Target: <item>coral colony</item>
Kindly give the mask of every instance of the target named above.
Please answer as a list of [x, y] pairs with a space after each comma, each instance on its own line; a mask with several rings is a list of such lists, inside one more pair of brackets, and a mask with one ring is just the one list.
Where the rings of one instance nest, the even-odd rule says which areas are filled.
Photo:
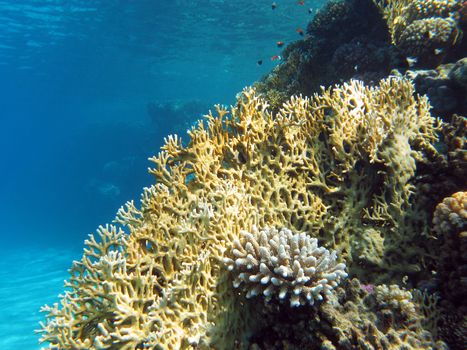
[[[140, 203], [128, 202], [119, 210], [115, 225], [102, 226], [86, 241], [82, 259], [73, 263], [60, 303], [43, 307], [47, 319], [41, 324], [42, 342], [51, 349], [461, 349], [466, 341], [466, 274], [467, 168], [465, 103], [467, 67], [462, 31], [466, 24], [465, 3], [457, 1], [332, 0], [314, 17], [307, 30], [309, 36], [285, 48], [282, 63], [253, 87], [245, 88], [231, 109], [218, 106], [188, 132], [188, 144], [175, 135], [168, 136], [159, 154], [152, 158], [155, 184], [144, 190]], [[449, 109], [440, 107], [440, 116], [430, 111], [430, 100], [446, 96], [428, 84], [442, 84], [456, 93], [448, 95]], [[419, 74], [438, 67], [430, 81]], [[454, 73], [439, 78], [442, 70]], [[369, 19], [361, 21], [362, 12]], [[419, 93], [426, 88], [428, 96]]]
[[254, 233], [243, 231], [244, 245], [237, 238], [233, 243], [233, 249], [231, 254], [233, 259], [225, 257], [224, 261], [229, 271], [233, 271], [235, 276], [233, 283], [234, 287], [243, 285], [247, 299], [259, 295], [265, 296], [265, 301], [270, 301], [275, 295], [280, 299], [290, 298], [290, 306], [298, 306], [306, 304], [314, 304], [315, 300], [323, 300], [323, 295], [329, 295], [342, 279], [346, 277], [345, 264], [336, 262], [337, 256], [334, 250], [331, 254], [326, 248], [318, 247], [317, 239], [311, 238], [305, 233], [296, 233], [284, 228], [279, 231], [275, 229], [265, 229], [260, 232], [253, 226]]

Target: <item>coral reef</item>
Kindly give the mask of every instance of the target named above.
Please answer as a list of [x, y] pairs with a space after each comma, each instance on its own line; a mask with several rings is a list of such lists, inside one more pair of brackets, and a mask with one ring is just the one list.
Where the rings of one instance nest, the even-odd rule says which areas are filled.
[[461, 88], [464, 90], [464, 94], [467, 94], [467, 57], [464, 57], [455, 63], [449, 73], [449, 77]]
[[[253, 227], [287, 227], [294, 232], [306, 232], [324, 248], [337, 251], [340, 261], [345, 262], [351, 275], [367, 280], [396, 283], [404, 279], [409, 284], [427, 274], [421, 265], [424, 249], [426, 223], [420, 221], [410, 201], [417, 164], [422, 164], [431, 154], [435, 154], [436, 120], [430, 116], [427, 98], [414, 95], [414, 88], [408, 80], [393, 77], [380, 82], [377, 87], [368, 87], [356, 81], [325, 90], [311, 98], [291, 97], [276, 114], [270, 111], [267, 102], [250, 89], [245, 90], [230, 112], [217, 106], [217, 116], [210, 114], [189, 132], [190, 141], [185, 147], [178, 136], [169, 136], [159, 155], [151, 159], [156, 166], [149, 171], [156, 177], [156, 184], [144, 190], [139, 210], [131, 201], [119, 211], [117, 220], [130, 234], [114, 227], [102, 228], [87, 241], [83, 258], [72, 266], [70, 280], [59, 304], [44, 308], [47, 320], [42, 326], [42, 342], [49, 342], [51, 348], [75, 349], [196, 348], [234, 349], [246, 347], [248, 337], [264, 325], [258, 309], [265, 306], [247, 299], [232, 287], [233, 279], [224, 262], [225, 255], [242, 239], [241, 230], [252, 232]], [[382, 333], [365, 320], [366, 337], [361, 333], [344, 333], [339, 337], [370, 342]], [[358, 244], [371, 228], [376, 244], [363, 249]], [[332, 303], [324, 303], [320, 309], [330, 317], [339, 317]], [[376, 245], [381, 256], [377, 263], [369, 256]]]
[[[167, 137], [160, 153], [153, 157], [155, 184], [144, 190], [139, 208], [131, 201], [119, 210], [115, 226], [100, 227], [86, 242], [82, 259], [73, 263], [60, 303], [43, 307], [46, 319], [39, 331], [50, 349], [350, 349], [447, 349], [445, 340], [451, 350], [464, 349], [467, 341], [467, 293], [466, 228], [467, 120], [464, 116], [467, 112], [467, 40], [462, 40], [467, 24], [466, 2], [451, 0], [330, 0], [307, 26], [307, 37], [284, 48], [284, 61], [252, 88], [245, 89], [231, 110], [219, 106], [188, 132], [188, 144], [175, 135]], [[148, 104], [148, 113], [154, 125], [182, 132], [187, 114], [199, 114], [201, 104]]]
[[329, 295], [342, 279], [346, 277], [345, 264], [336, 262], [337, 256], [334, 250], [331, 254], [326, 248], [318, 247], [317, 238], [311, 238], [305, 233], [295, 233], [283, 227], [280, 231], [274, 228], [259, 231], [253, 226], [253, 232], [240, 231], [244, 237], [243, 244], [237, 239], [233, 242], [234, 247], [231, 253], [232, 258], [224, 258], [229, 271], [233, 271], [235, 277], [233, 282], [235, 287], [242, 286], [247, 292], [246, 297], [250, 298], [259, 295], [264, 295], [265, 301], [269, 301], [274, 297], [282, 300], [286, 298], [290, 299], [290, 306], [298, 306], [308, 304], [313, 305], [316, 300], [323, 300], [323, 295]]
[[457, 115], [453, 115], [450, 122], [443, 124], [442, 135], [443, 133], [443, 140], [445, 147], [445, 161], [451, 173], [459, 179], [459, 184], [458, 189], [461, 189], [462, 184], [462, 179], [465, 179], [465, 174], [467, 174], [467, 118]]
[[303, 94], [308, 96], [320, 91], [320, 86], [327, 86], [353, 79], [357, 79], [369, 84], [375, 84], [381, 79], [387, 76], [393, 68], [404, 69], [407, 65], [406, 60], [390, 42], [386, 24], [382, 18], [376, 5], [370, 0], [333, 0], [327, 2], [325, 6], [317, 13], [307, 27], [307, 37], [303, 40], [290, 44], [283, 52], [283, 62], [260, 81], [255, 84], [256, 88], [267, 98], [273, 109], [279, 109], [283, 103], [293, 94]]
[[467, 234], [464, 230], [467, 229], [467, 192], [458, 192], [444, 199], [436, 208], [433, 219], [434, 230], [438, 235], [442, 235], [446, 234], [456, 236], [462, 236]]
[[[449, 197], [454, 193], [465, 190], [465, 180], [467, 172], [467, 141], [466, 137], [467, 121], [465, 117], [454, 115], [447, 118], [441, 125], [439, 141], [435, 145], [438, 151], [428, 162], [418, 163], [417, 168], [417, 174], [414, 179], [413, 186], [412, 205], [417, 208], [417, 217], [423, 222], [432, 221], [436, 207], [445, 197]], [[428, 256], [422, 258], [424, 269], [433, 273], [424, 276], [413, 285], [420, 289], [441, 295], [440, 307], [452, 296], [442, 294], [443, 285], [443, 281], [440, 260], [445, 255], [450, 255], [451, 249], [442, 243], [444, 238], [431, 228], [423, 234], [427, 237], [424, 248], [429, 252]], [[453, 265], [462, 266], [462, 258]], [[454, 255], [460, 258], [460, 254], [452, 254], [455, 261]]]
[[439, 281], [442, 300], [441, 309], [442, 314], [441, 331], [442, 335], [453, 349], [461, 349], [465, 346], [467, 338], [467, 329], [465, 326], [467, 322], [467, 304], [464, 297], [467, 293], [467, 258], [465, 254], [467, 247], [467, 192], [462, 191], [453, 194], [445, 199], [437, 206], [433, 216], [433, 230], [437, 234], [441, 247], [437, 268], [437, 274]]
[[[467, 40], [462, 40], [462, 32], [467, 26], [467, 16], [463, 17], [462, 12], [467, 7], [459, 1], [393, 0], [334, 0], [328, 2], [316, 15], [309, 24], [307, 30], [308, 36], [303, 40], [293, 43], [284, 49], [282, 63], [255, 85], [258, 91], [266, 97], [274, 109], [278, 110], [291, 94], [299, 94], [310, 95], [319, 91], [321, 86], [326, 86], [354, 79], [362, 80], [370, 86], [396, 70], [403, 74], [410, 68], [409, 76], [416, 80], [416, 89], [419, 94], [428, 94], [434, 108], [433, 115], [449, 116], [454, 113], [465, 115], [467, 109], [465, 79], [465, 53], [467, 49]], [[389, 29], [379, 13], [377, 5], [385, 16]], [[403, 40], [399, 40], [394, 46], [394, 39], [402, 36]], [[447, 63], [443, 66], [437, 66], [441, 63]], [[454, 65], [449, 63], [458, 61]]]
[[423, 306], [413, 297], [412, 293], [395, 285], [388, 286], [384, 285], [374, 287], [374, 291], [370, 292], [366, 291], [357, 279], [353, 279], [341, 287], [338, 287], [333, 294], [330, 301], [319, 308], [297, 310], [293, 312], [282, 306], [278, 307], [270, 313], [271, 320], [267, 327], [252, 337], [253, 344], [249, 349], [254, 350], [266, 349], [270, 350], [289, 349], [327, 350], [406, 349], [429, 349], [448, 350], [444, 342], [434, 339], [432, 335], [422, 327], [423, 315], [420, 310]]
[[[429, 216], [429, 221], [432, 221], [432, 215], [436, 207], [445, 197], [449, 197], [453, 193], [465, 190], [465, 179], [467, 172], [467, 120], [464, 116], [453, 115], [441, 124], [439, 141], [435, 145], [438, 151], [428, 162], [418, 164], [417, 175], [414, 180], [414, 199], [416, 199], [416, 205], [419, 206], [424, 213]], [[439, 256], [439, 241], [431, 249], [438, 258]], [[434, 238], [439, 235], [433, 234]]]
[[433, 230], [438, 236], [442, 247], [437, 269], [438, 277], [441, 281], [441, 286], [442, 296], [457, 307], [463, 306], [467, 313], [467, 307], [464, 300], [467, 293], [467, 259], [465, 252], [467, 241], [467, 192], [464, 191], [455, 193], [451, 196], [444, 199], [436, 208], [433, 218]]
[[459, 44], [462, 39], [462, 31], [459, 26], [459, 13], [462, 6], [461, 1], [457, 0], [374, 0], [381, 9], [387, 22], [391, 34], [392, 42], [408, 56], [416, 57], [420, 65], [425, 66], [432, 67], [441, 63], [444, 58], [453, 47]]
[[459, 62], [440, 65], [434, 69], [425, 70], [419, 69], [418, 70], [412, 69], [407, 71], [404, 75], [414, 82], [417, 92], [428, 96], [433, 109], [432, 114], [448, 119], [454, 113], [458, 113], [462, 114], [467, 113], [467, 68], [466, 70], [467, 59], [462, 59], [458, 61]]
[[431, 293], [426, 289], [422, 290], [418, 289], [414, 289], [410, 292], [413, 296], [413, 302], [417, 304], [417, 312], [421, 315], [419, 316], [421, 319], [420, 324], [424, 329], [429, 331], [435, 339], [440, 339], [439, 333], [440, 325], [441, 314], [439, 306], [440, 297], [438, 293]]

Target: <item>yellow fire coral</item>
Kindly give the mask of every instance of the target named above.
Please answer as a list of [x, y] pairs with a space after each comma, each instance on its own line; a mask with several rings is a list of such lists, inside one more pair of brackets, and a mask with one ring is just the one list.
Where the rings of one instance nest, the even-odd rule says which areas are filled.
[[250, 231], [255, 227], [286, 227], [318, 239], [320, 245], [336, 251], [349, 267], [350, 274], [359, 275], [362, 262], [371, 261], [372, 248], [364, 249], [355, 245], [372, 228], [379, 243], [380, 263], [365, 270], [364, 276], [403, 276], [407, 267], [418, 266], [411, 260], [411, 242], [420, 232], [407, 224], [406, 210], [410, 210], [409, 199], [412, 188], [409, 182], [415, 171], [415, 161], [422, 159], [426, 151], [433, 152], [431, 144], [435, 139], [435, 121], [430, 115], [426, 97], [414, 97], [413, 85], [405, 79], [391, 78], [381, 82], [378, 87], [367, 87], [356, 81], [329, 89], [311, 98], [293, 97], [275, 115], [269, 111], [267, 102], [252, 89], [246, 89], [230, 112], [217, 106], [217, 116], [210, 114], [189, 132], [190, 141], [186, 147], [178, 136], [169, 136], [159, 155], [151, 159], [156, 166], [149, 171], [155, 176], [156, 184], [144, 190], [139, 210], [132, 201], [120, 209], [116, 221], [128, 229], [129, 235], [113, 226], [103, 227], [87, 241], [83, 258], [72, 265], [70, 280], [59, 304], [44, 308], [47, 320], [42, 326], [42, 341], [49, 343], [51, 348], [70, 349], [188, 349], [231, 349], [245, 346], [248, 336], [259, 322], [254, 309], [261, 304], [248, 301], [232, 287], [232, 277], [224, 263], [225, 253], [237, 239], [242, 240], [241, 230]]

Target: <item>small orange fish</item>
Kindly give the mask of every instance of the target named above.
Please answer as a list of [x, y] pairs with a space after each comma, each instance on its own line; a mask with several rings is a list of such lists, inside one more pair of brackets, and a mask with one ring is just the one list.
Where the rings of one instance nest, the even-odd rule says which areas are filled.
[[282, 41], [277, 41], [277, 43], [276, 43], [279, 48], [281, 48], [284, 44], [284, 42]]
[[297, 4], [300, 5], [304, 5], [305, 3], [305, 1], [298, 1]]
[[299, 28], [297, 28], [296, 31], [299, 35], [303, 36], [304, 34], [304, 33], [303, 29]]
[[281, 60], [281, 56], [277, 55], [275, 55], [271, 57], [271, 61]]

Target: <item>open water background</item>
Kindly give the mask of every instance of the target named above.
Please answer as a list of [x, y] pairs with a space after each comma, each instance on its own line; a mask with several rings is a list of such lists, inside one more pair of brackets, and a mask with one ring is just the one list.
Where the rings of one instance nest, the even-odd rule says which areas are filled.
[[[181, 134], [215, 103], [232, 104], [236, 94], [272, 69], [278, 63], [269, 59], [280, 52], [275, 43], [279, 41], [289, 42], [300, 39], [295, 30], [299, 27], [304, 29], [311, 18], [308, 8], [317, 9], [324, 1], [306, 1], [303, 7], [293, 0], [276, 1], [278, 7], [273, 11], [269, 0], [33, 0], [0, 0], [0, 234], [2, 251], [0, 257], [0, 349], [40, 349], [34, 332], [43, 316], [39, 314], [39, 306], [56, 302], [72, 260], [80, 258], [84, 239], [100, 225], [112, 221], [117, 210], [127, 200], [138, 199], [142, 188], [153, 181], [146, 171], [150, 164], [147, 158], [157, 153], [165, 135], [176, 132]], [[260, 67], [255, 63], [261, 58], [264, 62]]]

